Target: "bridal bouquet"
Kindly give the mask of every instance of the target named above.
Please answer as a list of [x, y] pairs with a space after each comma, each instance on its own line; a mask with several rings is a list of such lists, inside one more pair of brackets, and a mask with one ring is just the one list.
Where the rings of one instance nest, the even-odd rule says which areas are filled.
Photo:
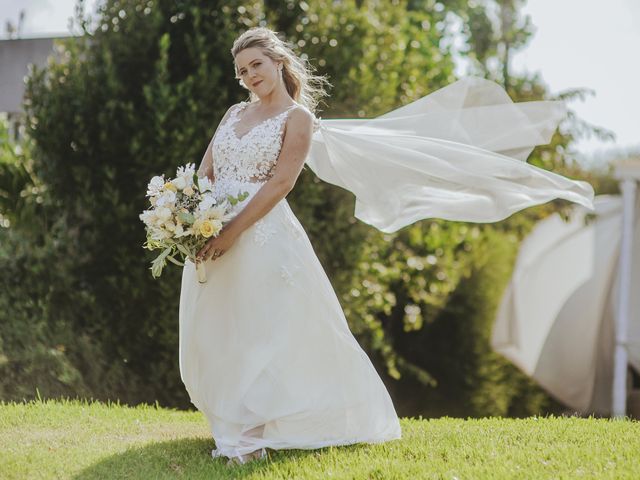
[[212, 184], [208, 177], [198, 177], [195, 171], [195, 165], [191, 163], [177, 169], [177, 176], [173, 179], [165, 180], [164, 176], [154, 176], [149, 183], [146, 194], [152, 206], [138, 216], [145, 224], [147, 239], [143, 247], [150, 250], [163, 250], [153, 261], [150, 269], [154, 278], [159, 277], [168, 260], [181, 267], [188, 258], [196, 265], [199, 282], [206, 282], [204, 265], [196, 260], [196, 254], [210, 237], [218, 235], [224, 224], [231, 219], [230, 209], [239, 202], [247, 199], [248, 193], [244, 192], [235, 197], [228, 195], [224, 198], [214, 197]]

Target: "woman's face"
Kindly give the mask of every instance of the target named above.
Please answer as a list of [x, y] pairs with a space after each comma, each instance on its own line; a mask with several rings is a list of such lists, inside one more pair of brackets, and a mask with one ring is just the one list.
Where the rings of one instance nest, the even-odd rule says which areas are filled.
[[259, 48], [250, 47], [240, 51], [235, 58], [235, 62], [238, 74], [248, 89], [260, 97], [262, 97], [272, 91], [277, 84], [281, 74], [278, 68], [278, 64], [262, 53]]

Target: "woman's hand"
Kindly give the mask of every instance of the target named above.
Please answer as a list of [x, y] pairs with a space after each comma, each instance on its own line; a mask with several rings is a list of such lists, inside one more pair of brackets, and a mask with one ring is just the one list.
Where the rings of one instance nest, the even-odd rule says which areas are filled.
[[233, 246], [237, 237], [230, 229], [223, 227], [218, 236], [210, 238], [202, 248], [196, 254], [198, 261], [206, 261], [210, 258], [214, 260], [222, 255]]

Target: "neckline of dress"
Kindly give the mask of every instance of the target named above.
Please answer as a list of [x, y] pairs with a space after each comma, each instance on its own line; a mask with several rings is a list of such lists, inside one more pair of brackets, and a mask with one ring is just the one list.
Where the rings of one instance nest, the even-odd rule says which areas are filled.
[[[241, 140], [257, 127], [262, 124], [269, 120], [276, 118], [282, 115], [287, 112], [294, 107], [299, 105], [295, 103], [289, 107], [281, 112], [275, 115], [266, 118], [262, 120], [254, 125], [249, 129], [241, 136], [239, 136], [235, 128], [235, 123], [231, 125], [231, 129], [234, 135], [239, 141]], [[235, 116], [238, 121], [240, 120], [238, 113], [244, 109], [250, 102], [243, 101], [240, 108], [235, 112]]]

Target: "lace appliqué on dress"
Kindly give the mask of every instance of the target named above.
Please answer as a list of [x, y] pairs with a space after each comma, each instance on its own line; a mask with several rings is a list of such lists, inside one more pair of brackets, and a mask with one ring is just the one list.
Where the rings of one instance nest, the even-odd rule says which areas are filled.
[[269, 239], [276, 233], [276, 229], [272, 226], [266, 223], [264, 217], [255, 222], [254, 226], [255, 226], [254, 240], [259, 246], [264, 246]]
[[[279, 114], [261, 121], [239, 136], [236, 130], [236, 126], [240, 120], [239, 114], [246, 109], [250, 102], [240, 102], [231, 109], [228, 119], [219, 128], [214, 137], [212, 147], [215, 182], [220, 190], [224, 190], [225, 185], [234, 186], [240, 182], [261, 183], [267, 181], [271, 176], [281, 150], [284, 138], [284, 127], [290, 111], [301, 105], [297, 104], [292, 105]], [[317, 132], [320, 128], [320, 119], [314, 116], [313, 132]]]
[[254, 183], [267, 181], [272, 175], [272, 171], [277, 161], [282, 146], [284, 127], [289, 112], [298, 105], [294, 104], [279, 114], [261, 121], [239, 136], [236, 130], [236, 124], [240, 121], [239, 113], [245, 109], [249, 104], [248, 102], [241, 102], [232, 109], [226, 122], [219, 129], [214, 138], [212, 147], [213, 151], [215, 183], [230, 183], [247, 182]]
[[287, 228], [296, 239], [298, 239], [302, 238], [302, 233], [300, 230], [298, 225], [296, 225], [291, 217], [287, 215], [285, 219], [283, 220], [286, 228]]
[[[251, 198], [272, 175], [281, 150], [284, 138], [284, 129], [289, 112], [300, 105], [295, 103], [277, 115], [262, 120], [240, 135], [235, 129], [240, 120], [239, 113], [246, 109], [250, 102], [241, 102], [232, 108], [226, 121], [219, 127], [212, 142], [213, 164], [215, 180], [213, 186], [215, 196], [234, 195], [246, 190]], [[275, 233], [274, 228], [261, 219], [255, 223], [254, 241], [263, 246]], [[244, 199], [233, 212], [236, 213], [248, 203], [250, 199]], [[320, 128], [320, 120], [314, 116], [314, 132]], [[294, 232], [298, 237], [300, 232]]]
[[295, 265], [289, 266], [282, 265], [280, 268], [280, 272], [281, 276], [288, 285], [293, 286], [294, 284], [293, 277], [294, 272], [299, 269], [299, 266]]

